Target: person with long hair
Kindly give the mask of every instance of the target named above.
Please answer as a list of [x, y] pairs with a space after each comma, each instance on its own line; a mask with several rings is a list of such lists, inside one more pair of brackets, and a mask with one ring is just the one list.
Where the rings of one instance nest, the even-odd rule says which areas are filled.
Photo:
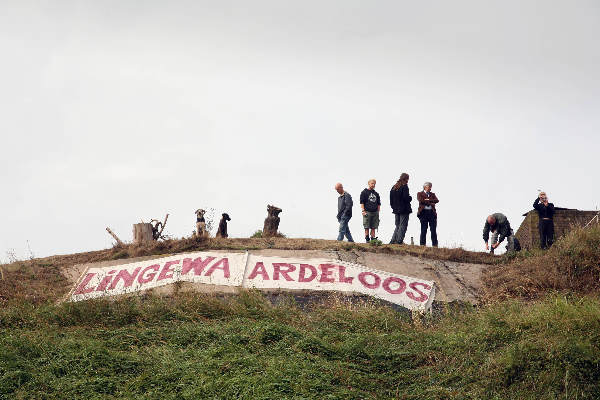
[[391, 189], [390, 194], [390, 204], [394, 214], [395, 214], [395, 229], [390, 244], [403, 244], [409, 220], [409, 216], [412, 211], [411, 204], [412, 198], [409, 193], [408, 183], [409, 179], [409, 175], [406, 173], [402, 173], [399, 179]]

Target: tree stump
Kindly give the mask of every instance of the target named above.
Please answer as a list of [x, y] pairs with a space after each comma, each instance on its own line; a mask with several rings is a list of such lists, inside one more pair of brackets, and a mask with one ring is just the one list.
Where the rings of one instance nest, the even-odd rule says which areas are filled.
[[134, 243], [138, 243], [153, 242], [153, 228], [151, 223], [138, 223], [133, 225], [133, 231]]
[[267, 209], [268, 213], [268, 217], [265, 219], [264, 224], [263, 233], [263, 237], [273, 237], [278, 235], [278, 228], [280, 220], [278, 216], [282, 211], [282, 209], [271, 205], [268, 205]]

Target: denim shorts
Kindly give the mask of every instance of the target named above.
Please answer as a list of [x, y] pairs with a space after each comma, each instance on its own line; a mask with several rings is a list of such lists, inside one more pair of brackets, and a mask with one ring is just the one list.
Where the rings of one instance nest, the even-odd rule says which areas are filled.
[[364, 229], [378, 229], [379, 223], [379, 213], [378, 211], [372, 212], [368, 211], [367, 210], [366, 215], [363, 216], [363, 223]]

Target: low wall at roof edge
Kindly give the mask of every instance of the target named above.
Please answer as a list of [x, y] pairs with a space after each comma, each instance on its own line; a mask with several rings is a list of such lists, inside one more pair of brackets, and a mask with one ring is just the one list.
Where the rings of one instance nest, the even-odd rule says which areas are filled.
[[256, 288], [269, 291], [276, 290], [304, 291], [329, 290], [345, 293], [362, 293], [413, 309], [429, 308], [433, 299], [444, 301], [461, 300], [476, 303], [481, 273], [487, 266], [422, 259], [410, 256], [398, 256], [361, 252], [325, 251], [260, 250], [248, 253], [215, 251], [122, 260], [75, 266], [64, 272], [74, 284], [68, 299], [74, 301], [97, 297], [112, 296], [149, 290], [158, 293], [168, 293], [191, 290], [212, 293], [236, 293], [241, 287]]

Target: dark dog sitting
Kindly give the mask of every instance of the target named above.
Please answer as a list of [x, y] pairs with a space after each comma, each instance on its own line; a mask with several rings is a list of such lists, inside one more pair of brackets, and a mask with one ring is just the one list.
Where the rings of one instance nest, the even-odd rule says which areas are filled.
[[227, 229], [227, 221], [231, 220], [228, 214], [227, 213], [223, 213], [219, 224], [217, 234], [216, 232], [216, 237], [228, 238]]

